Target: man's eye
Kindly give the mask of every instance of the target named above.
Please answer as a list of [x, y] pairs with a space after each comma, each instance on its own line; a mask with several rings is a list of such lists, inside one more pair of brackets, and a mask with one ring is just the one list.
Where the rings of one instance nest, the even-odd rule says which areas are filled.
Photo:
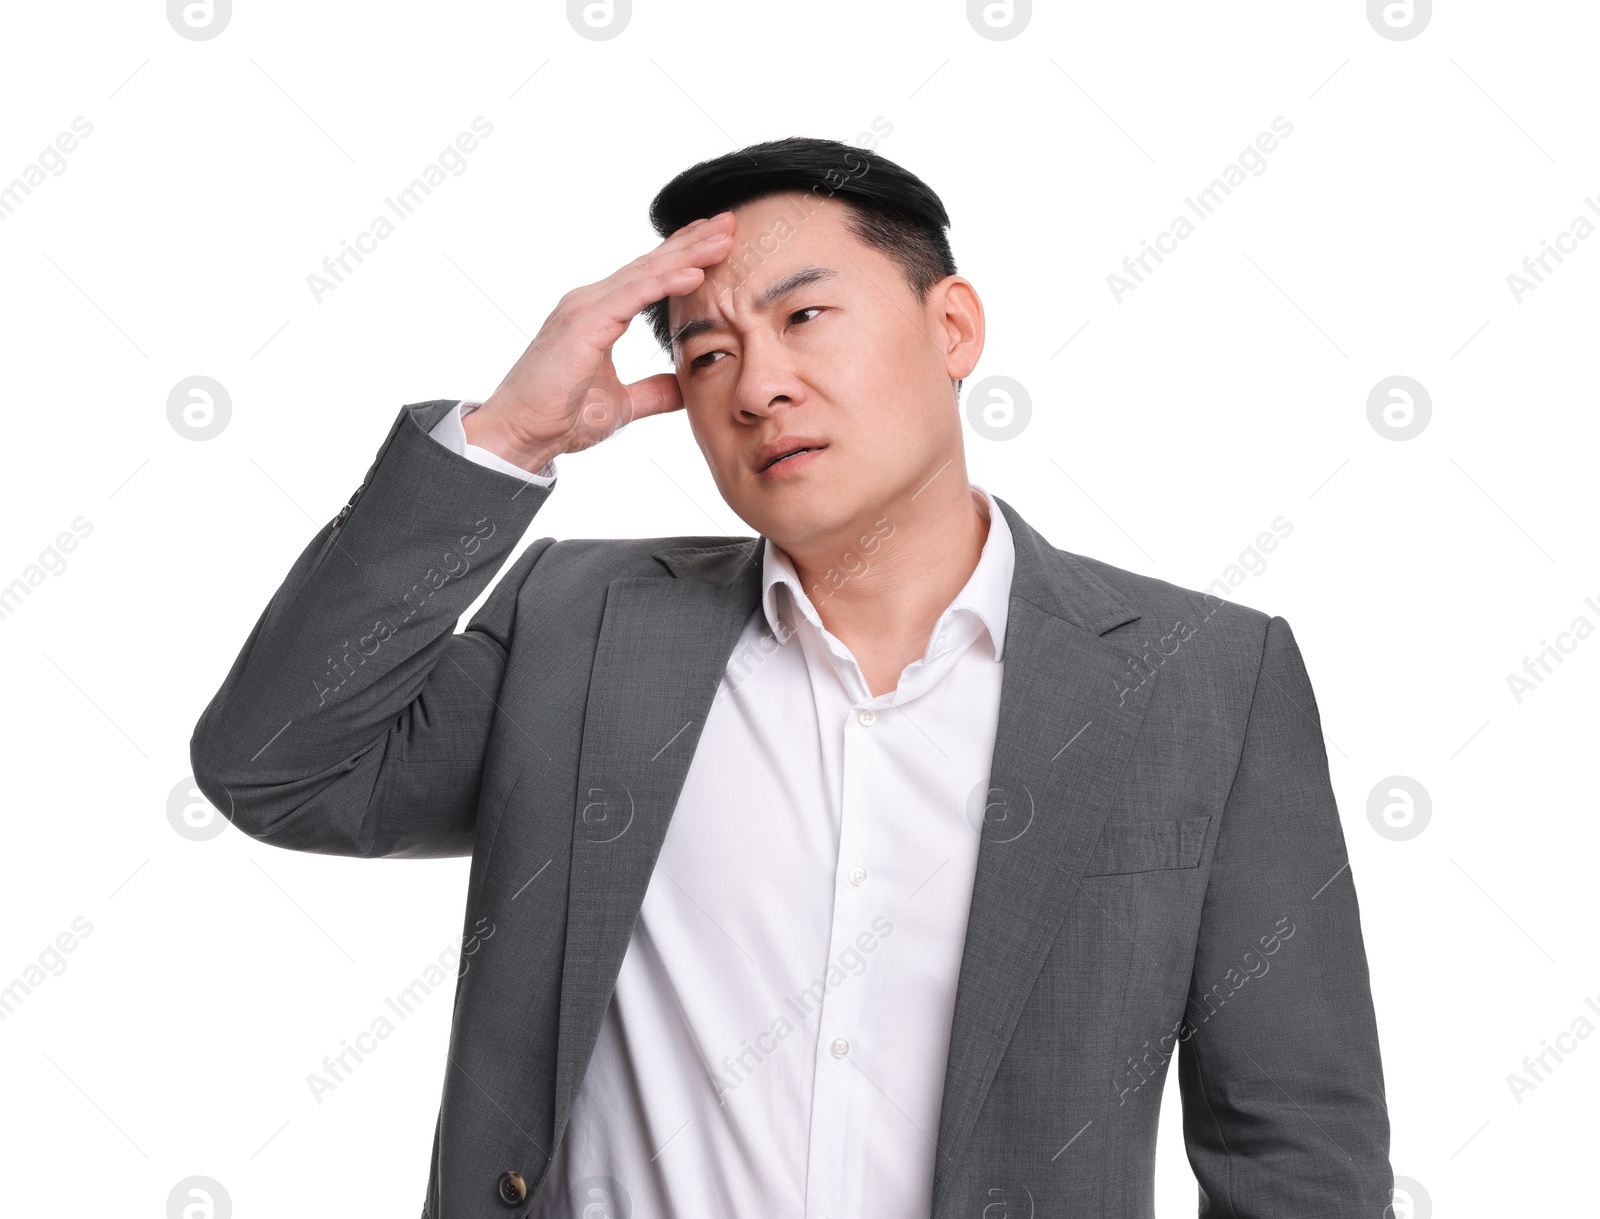
[[791, 321], [807, 313], [819, 313], [822, 311], [821, 307], [807, 307], [791, 314]]
[[690, 367], [693, 369], [708, 367], [711, 357], [727, 354], [720, 351], [710, 351], [694, 358], [690, 361]]

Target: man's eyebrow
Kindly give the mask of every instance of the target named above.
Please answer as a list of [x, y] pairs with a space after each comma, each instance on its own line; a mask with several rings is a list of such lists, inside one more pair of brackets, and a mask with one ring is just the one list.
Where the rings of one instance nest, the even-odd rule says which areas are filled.
[[[797, 269], [770, 286], [756, 296], [754, 303], [758, 310], [767, 309], [787, 295], [803, 287], [835, 278], [837, 274], [834, 270], [818, 265], [809, 265]], [[717, 327], [718, 323], [711, 319], [701, 317], [686, 322], [670, 337], [670, 346], [675, 351], [683, 344], [700, 334]]]
[[800, 288], [836, 277], [836, 272], [831, 269], [816, 265], [810, 265], [798, 269], [766, 289], [756, 297], [755, 304], [757, 309], [766, 309], [788, 294]]

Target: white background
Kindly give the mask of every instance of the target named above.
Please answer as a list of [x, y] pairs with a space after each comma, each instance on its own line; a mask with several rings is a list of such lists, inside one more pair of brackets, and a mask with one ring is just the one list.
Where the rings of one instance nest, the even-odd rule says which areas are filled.
[[[81, 115], [94, 129], [0, 224], [0, 312], [7, 410], [0, 584], [10, 583], [80, 516], [93, 530], [0, 624], [6, 691], [7, 842], [0, 868], [0, 986], [19, 976], [80, 915], [94, 930], [0, 1025], [5, 1211], [163, 1216], [174, 1184], [199, 1173], [223, 1183], [239, 1216], [416, 1214], [424, 1190], [452, 999], [440, 991], [319, 1105], [305, 1082], [459, 935], [467, 860], [364, 862], [275, 851], [232, 831], [194, 843], [167, 820], [195, 722], [293, 558], [357, 486], [402, 403], [489, 393], [557, 300], [656, 244], [645, 210], [656, 189], [692, 162], [790, 133], [843, 139], [891, 125], [877, 149], [925, 179], [948, 204], [957, 261], [986, 303], [989, 344], [974, 379], [1003, 374], [1027, 387], [1034, 415], [1017, 441], [968, 437], [969, 472], [1062, 547], [1194, 588], [1210, 584], [1280, 515], [1294, 529], [1234, 597], [1291, 621], [1318, 695], [1362, 912], [1382, 1040], [1397, 1174], [1418, 1181], [1438, 1215], [1591, 1214], [1600, 1036], [1589, 1038], [1518, 1102], [1506, 1078], [1600, 1000], [1595, 926], [1597, 637], [1585, 640], [1519, 704], [1506, 678], [1580, 616], [1600, 628], [1594, 343], [1600, 240], [1585, 241], [1519, 302], [1506, 279], [1600, 197], [1594, 5], [1450, 3], [1412, 40], [1380, 38], [1358, 0], [1295, 5], [1045, 4], [1014, 39], [980, 38], [960, 3], [639, 3], [615, 40], [580, 38], [559, 3], [239, 3], [219, 37], [191, 42], [143, 2], [10, 6], [0, 42], [0, 184], [17, 175]], [[562, 482], [526, 537], [750, 532], [719, 499], [682, 417], [666, 417], [561, 462]], [[494, 134], [340, 286], [317, 302], [306, 279], [480, 114]], [[1294, 130], [1230, 198], [1119, 304], [1105, 279], [1280, 115]], [[233, 402], [227, 429], [196, 443], [167, 422], [168, 391], [194, 374], [220, 380]], [[1392, 441], [1367, 421], [1367, 393], [1392, 374], [1426, 385], [1433, 416], [1416, 439]], [[1367, 796], [1389, 775], [1415, 778], [1433, 801], [1425, 832], [1394, 842], [1368, 824]], [[1159, 1213], [1195, 1212], [1172, 1085], [1161, 1131]], [[625, 379], [669, 368], [640, 321], [617, 348]]]

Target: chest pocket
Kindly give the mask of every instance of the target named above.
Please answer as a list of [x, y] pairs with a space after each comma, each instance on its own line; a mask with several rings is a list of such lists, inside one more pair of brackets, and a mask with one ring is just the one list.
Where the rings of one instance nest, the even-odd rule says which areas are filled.
[[1110, 823], [1106, 825], [1084, 872], [1085, 876], [1121, 874], [1196, 867], [1201, 857], [1211, 816], [1198, 816], [1182, 819], [1145, 822]]

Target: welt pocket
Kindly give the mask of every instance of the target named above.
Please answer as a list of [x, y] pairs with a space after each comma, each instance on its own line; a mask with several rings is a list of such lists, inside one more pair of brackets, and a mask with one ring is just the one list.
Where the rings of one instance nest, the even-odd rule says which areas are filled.
[[1196, 867], [1201, 857], [1211, 816], [1198, 816], [1180, 819], [1106, 824], [1082, 875], [1089, 876], [1131, 873]]

